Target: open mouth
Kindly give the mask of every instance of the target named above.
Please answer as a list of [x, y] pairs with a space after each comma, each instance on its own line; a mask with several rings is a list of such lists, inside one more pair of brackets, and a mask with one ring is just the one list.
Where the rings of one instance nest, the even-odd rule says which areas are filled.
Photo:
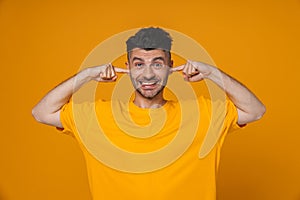
[[157, 87], [157, 83], [159, 82], [156, 81], [154, 82], [140, 82], [141, 88], [145, 90], [151, 90]]

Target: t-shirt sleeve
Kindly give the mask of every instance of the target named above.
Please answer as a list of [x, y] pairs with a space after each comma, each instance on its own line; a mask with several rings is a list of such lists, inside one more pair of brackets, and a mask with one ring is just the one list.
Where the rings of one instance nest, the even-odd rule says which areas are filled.
[[[219, 157], [220, 150], [225, 139], [228, 133], [236, 130], [241, 128], [237, 123], [238, 119], [238, 115], [237, 110], [235, 106], [231, 100], [227, 98], [219, 98], [212, 100], [209, 98], [203, 97], [199, 97], [200, 109], [202, 115], [203, 115], [202, 119], [207, 119], [208, 127], [207, 131], [206, 131], [204, 140], [202, 144], [200, 153], [200, 157], [204, 157], [209, 154], [213, 148], [217, 147], [218, 151], [218, 155]], [[201, 114], [200, 118], [201, 120]]]
[[236, 130], [240, 129], [246, 126], [246, 124], [244, 125], [239, 125], [238, 122], [238, 114], [237, 109], [233, 102], [231, 100], [227, 99], [226, 102], [226, 111], [225, 122], [225, 126], [228, 126], [228, 132], [232, 132]]
[[57, 128], [57, 130], [64, 134], [65, 134], [69, 135], [74, 136], [74, 120], [72, 108], [72, 102], [69, 102], [63, 106], [60, 111], [60, 120], [62, 124], [63, 128]]
[[239, 129], [245, 126], [242, 126], [238, 125], [238, 114], [237, 109], [233, 102], [228, 98], [227, 97], [223, 99], [216, 99], [212, 101], [212, 100], [208, 98], [202, 97], [200, 102], [205, 102], [205, 105], [208, 110], [208, 113], [210, 113], [210, 118], [211, 122], [214, 126], [215, 131], [219, 133], [221, 132], [226, 135], [228, 133]]

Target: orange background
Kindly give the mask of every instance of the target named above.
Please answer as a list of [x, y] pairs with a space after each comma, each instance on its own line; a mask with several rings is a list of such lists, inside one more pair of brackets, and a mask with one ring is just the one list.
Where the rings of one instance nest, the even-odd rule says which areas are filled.
[[171, 2], [155, 0], [149, 1], [130, 1], [123, 4], [113, 0], [107, 1], [36, 1], [32, 0], [22, 1], [0, 0], [0, 30], [1, 96], [0, 184], [0, 199], [7, 200], [60, 200], [71, 199], [75, 200], [90, 199], [86, 170], [83, 157], [75, 141], [69, 137], [57, 133], [54, 128], [36, 123], [31, 116], [31, 109], [45, 93], [63, 80], [77, 72], [81, 63], [91, 50], [103, 40], [125, 30], [152, 25], [164, 27], [176, 30], [192, 37], [205, 48], [219, 67], [245, 84], [259, 96], [267, 106], [267, 112], [263, 119], [234, 134], [229, 135], [223, 148], [218, 183], [218, 200], [242, 200], [300, 200], [300, 151], [299, 108], [300, 96], [297, 81], [300, 69], [300, 0], [254, 0], [240, 1], [236, 0], [220, 1], [185, 1]]

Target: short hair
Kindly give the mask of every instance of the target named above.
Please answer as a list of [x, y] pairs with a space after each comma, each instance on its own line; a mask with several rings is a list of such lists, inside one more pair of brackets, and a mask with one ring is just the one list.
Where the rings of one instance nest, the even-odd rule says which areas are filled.
[[127, 53], [129, 53], [132, 49], [137, 48], [145, 49], [146, 50], [161, 49], [167, 52], [170, 52], [172, 43], [172, 39], [169, 33], [160, 28], [148, 27], [150, 28], [143, 28], [138, 31], [135, 35], [130, 37], [126, 42], [127, 46]]

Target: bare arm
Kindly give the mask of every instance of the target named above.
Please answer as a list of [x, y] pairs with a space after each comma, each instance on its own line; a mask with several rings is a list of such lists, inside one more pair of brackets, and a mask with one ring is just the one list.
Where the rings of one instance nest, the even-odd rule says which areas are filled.
[[238, 114], [238, 124], [241, 125], [249, 123], [260, 119], [264, 114], [266, 109], [262, 102], [256, 97], [254, 93], [251, 92], [248, 88], [238, 81], [225, 73], [216, 68], [212, 72], [207, 78], [211, 80], [224, 90], [229, 98], [234, 103], [237, 108]]
[[209, 79], [222, 88], [230, 99], [235, 105], [237, 109], [238, 113], [238, 124], [241, 125], [249, 123], [257, 120], [261, 118], [265, 112], [266, 109], [262, 102], [246, 87], [241, 83], [215, 67], [204, 63], [198, 62], [190, 61], [182, 66], [177, 67], [172, 69], [172, 71], [176, 71], [181, 70], [183, 71], [185, 80], [194, 82], [195, 81], [200, 81], [204, 79]]
[[63, 128], [60, 119], [60, 110], [64, 104], [66, 104], [70, 99], [72, 95], [86, 83], [93, 80], [100, 82], [108, 82], [115, 81], [117, 77], [115, 72], [120, 72], [127, 73], [127, 70], [119, 68], [115, 68], [111, 65], [104, 65], [85, 69], [57, 86], [45, 95], [32, 110], [32, 115], [38, 122], [42, 123], [61, 128]]

